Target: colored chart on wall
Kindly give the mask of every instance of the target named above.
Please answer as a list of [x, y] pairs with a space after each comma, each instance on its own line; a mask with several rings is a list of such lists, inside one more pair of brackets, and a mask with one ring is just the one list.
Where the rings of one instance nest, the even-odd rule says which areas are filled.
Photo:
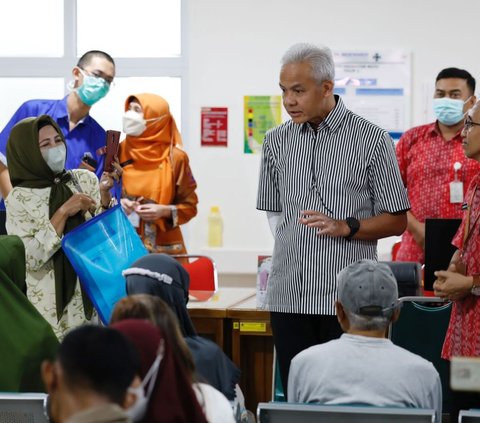
[[276, 95], [274, 96], [244, 96], [244, 153], [249, 154], [255, 154], [261, 152], [264, 136], [267, 131], [281, 123], [281, 109], [282, 105], [281, 96]]

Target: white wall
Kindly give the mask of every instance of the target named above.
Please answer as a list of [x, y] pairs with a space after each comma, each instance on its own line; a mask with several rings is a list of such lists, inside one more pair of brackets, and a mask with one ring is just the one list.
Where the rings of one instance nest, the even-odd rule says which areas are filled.
[[[188, 226], [190, 252], [205, 252], [217, 259], [220, 272], [233, 273], [255, 272], [256, 254], [271, 251], [273, 244], [264, 213], [255, 209], [259, 160], [259, 156], [243, 154], [243, 95], [280, 95], [278, 87], [279, 60], [283, 53], [291, 44], [301, 41], [324, 44], [334, 49], [401, 48], [412, 51], [412, 121], [415, 125], [424, 123], [426, 118], [427, 92], [431, 94], [435, 76], [442, 68], [452, 66], [465, 68], [480, 80], [480, 55], [476, 42], [480, 19], [480, 2], [476, 0], [459, 0], [455, 2], [444, 0], [243, 0], [234, 1], [216, 0], [190, 0], [188, 14], [189, 36], [188, 40], [189, 58], [187, 115], [188, 119], [188, 150], [197, 182], [200, 201], [198, 215]], [[229, 111], [228, 148], [200, 148], [200, 110], [201, 106], [227, 106]], [[224, 219], [224, 248], [219, 251], [206, 249], [208, 208], [212, 205], [219, 205]], [[382, 251], [389, 250], [383, 243]]]

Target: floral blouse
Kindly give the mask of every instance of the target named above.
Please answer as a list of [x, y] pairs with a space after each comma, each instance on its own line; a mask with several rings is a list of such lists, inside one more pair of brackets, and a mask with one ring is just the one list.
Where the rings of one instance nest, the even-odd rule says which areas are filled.
[[[82, 298], [78, 278], [74, 294], [70, 302], [65, 309], [61, 319], [57, 321], [56, 308], [54, 268], [52, 257], [61, 247], [62, 237], [58, 236], [49, 219], [49, 204], [50, 188], [34, 188], [14, 187], [5, 200], [7, 214], [6, 227], [8, 234], [20, 236], [25, 246], [26, 252], [26, 270], [27, 297], [43, 316], [51, 325], [57, 337], [61, 340], [69, 329], [88, 322], [84, 314]], [[66, 183], [74, 193], [81, 191], [94, 199], [97, 205], [96, 214], [100, 213], [101, 209], [99, 183], [95, 174], [89, 171], [77, 169], [70, 171], [77, 182], [71, 181]], [[92, 216], [87, 211], [85, 216], [88, 220]], [[96, 319], [96, 313], [93, 318]]]

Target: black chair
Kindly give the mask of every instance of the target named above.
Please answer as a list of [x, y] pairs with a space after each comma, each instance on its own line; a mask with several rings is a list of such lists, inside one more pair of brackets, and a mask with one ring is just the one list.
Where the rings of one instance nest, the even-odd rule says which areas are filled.
[[0, 393], [0, 422], [17, 423], [47, 423], [50, 421], [47, 415], [47, 402], [48, 398], [47, 394], [39, 393]]
[[423, 357], [434, 365], [440, 376], [442, 384], [442, 392], [443, 402], [442, 407], [443, 413], [448, 413], [450, 409], [449, 388], [449, 374], [448, 364], [446, 360], [441, 359], [441, 352], [450, 317], [452, 304], [438, 297], [406, 297], [398, 299], [402, 306], [399, 319], [391, 325], [389, 333], [390, 338], [393, 343]]
[[259, 403], [257, 410], [257, 423], [314, 423], [318, 422], [339, 423], [383, 423], [387, 422], [392, 423], [402, 422], [417, 423], [431, 423], [435, 421], [435, 410], [431, 409], [423, 409], [405, 408], [346, 405], [339, 406], [333, 405], [321, 405], [289, 403]]
[[459, 414], [459, 423], [480, 423], [480, 410], [461, 410]]
[[422, 271], [421, 264], [416, 262], [407, 262], [387, 261], [382, 262], [386, 264], [390, 267], [396, 279], [398, 285], [399, 297], [406, 297], [419, 295], [422, 278]]

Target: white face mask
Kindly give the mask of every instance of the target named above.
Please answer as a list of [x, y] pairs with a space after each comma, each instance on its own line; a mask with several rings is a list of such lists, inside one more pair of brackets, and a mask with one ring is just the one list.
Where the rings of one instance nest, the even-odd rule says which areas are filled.
[[123, 132], [128, 135], [135, 136], [139, 136], [145, 131], [146, 127], [146, 122], [144, 118], [143, 119], [143, 114], [136, 112], [132, 110], [129, 110], [125, 112], [122, 120], [123, 124]]
[[55, 174], [59, 173], [63, 171], [65, 167], [66, 155], [66, 148], [64, 143], [55, 147], [50, 148], [46, 149], [41, 149], [42, 156], [47, 164]]
[[[136, 395], [136, 399], [134, 404], [126, 410], [127, 415], [135, 422], [141, 421], [144, 417], [147, 411], [149, 400], [154, 387], [162, 358], [164, 354], [164, 342], [162, 339], [160, 346], [159, 353], [156, 358], [151, 367], [145, 376], [140, 386], [135, 388], [129, 388], [128, 391]], [[144, 394], [146, 390], [147, 395]]]
[[143, 113], [139, 113], [132, 110], [127, 110], [124, 114], [122, 119], [123, 127], [123, 132], [128, 135], [136, 137], [142, 134], [145, 130], [148, 122], [152, 122], [162, 119], [168, 115], [163, 115], [159, 117], [146, 120], [144, 118]]

